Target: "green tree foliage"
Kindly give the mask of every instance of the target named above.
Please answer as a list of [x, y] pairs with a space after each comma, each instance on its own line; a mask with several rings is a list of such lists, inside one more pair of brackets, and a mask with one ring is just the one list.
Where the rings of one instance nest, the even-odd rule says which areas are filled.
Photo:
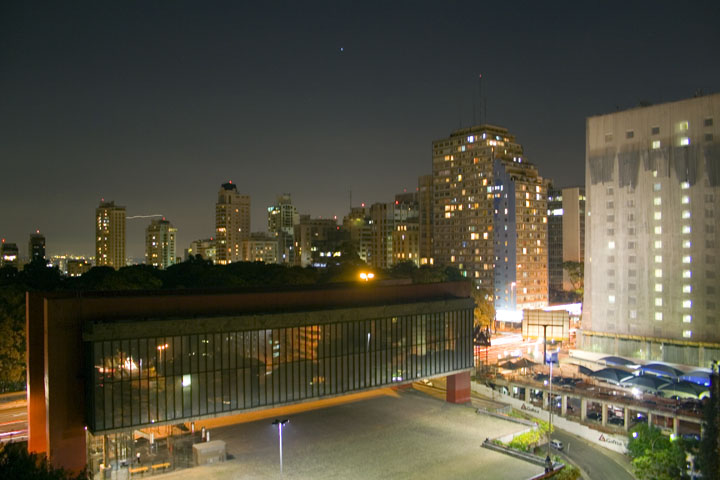
[[473, 288], [472, 293], [476, 306], [474, 310], [474, 315], [475, 325], [479, 325], [483, 327], [491, 327], [495, 317], [495, 310], [492, 291], [486, 288], [482, 289]]
[[629, 433], [628, 452], [632, 460], [632, 464], [635, 475], [640, 480], [668, 480], [684, 478], [686, 470], [686, 446], [682, 440], [672, 440], [661, 432], [657, 427], [640, 424]]
[[58, 469], [51, 466], [45, 458], [33, 453], [28, 453], [27, 448], [25, 444], [17, 443], [11, 443], [7, 444], [0, 444], [0, 479], [25, 480], [81, 480], [89, 478], [88, 473], [84, 471], [76, 475], [74, 475], [62, 469]]
[[567, 272], [574, 291], [578, 295], [582, 296], [584, 292], [584, 262], [567, 261], [562, 263], [563, 270]]
[[703, 409], [703, 435], [701, 439], [697, 458], [699, 468], [703, 475], [703, 479], [712, 480], [720, 480], [720, 401], [715, 393], [717, 390], [715, 383], [717, 378], [713, 374], [710, 398], [707, 399]]

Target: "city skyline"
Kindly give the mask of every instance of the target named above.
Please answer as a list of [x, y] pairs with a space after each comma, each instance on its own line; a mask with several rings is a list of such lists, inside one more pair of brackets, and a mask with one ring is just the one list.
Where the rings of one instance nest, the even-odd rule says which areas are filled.
[[[716, 27], [719, 7], [708, 1], [682, 19], [674, 2], [618, 7], [596, 5], [573, 10], [557, 6], [525, 6], [513, 9], [513, 17], [471, 3], [374, 6], [327, 5], [193, 6], [189, 3], [104, 6], [90, 4], [70, 11], [53, 4], [34, 11], [29, 5], [4, 4], [0, 9], [0, 86], [6, 94], [0, 101], [0, 156], [4, 161], [0, 199], [6, 207], [0, 219], [0, 235], [24, 250], [29, 234], [39, 229], [46, 236], [48, 255], [63, 253], [90, 254], [93, 247], [92, 210], [103, 197], [127, 206], [128, 217], [161, 213], [178, 226], [178, 252], [195, 240], [212, 236], [214, 192], [218, 185], [231, 179], [253, 201], [251, 231], [264, 231], [266, 208], [283, 192], [291, 192], [300, 213], [342, 219], [352, 204], [385, 202], [404, 189], [413, 192], [419, 176], [431, 173], [431, 142], [458, 128], [484, 122], [505, 127], [521, 138], [528, 159], [559, 188], [584, 183], [585, 118], [635, 106], [641, 101], [657, 103], [689, 97], [699, 89], [712, 94], [720, 83], [720, 67], [709, 60], [720, 39]], [[127, 257], [142, 258], [145, 221], [129, 220], [127, 227]], [[479, 75], [484, 82], [480, 101]]]

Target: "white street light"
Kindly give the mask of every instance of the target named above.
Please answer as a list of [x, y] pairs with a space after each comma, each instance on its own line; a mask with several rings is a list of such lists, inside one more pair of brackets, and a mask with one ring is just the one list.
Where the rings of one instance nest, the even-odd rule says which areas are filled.
[[285, 419], [281, 420], [276, 418], [272, 423], [272, 425], [277, 425], [279, 433], [279, 450], [280, 470], [281, 476], [283, 472], [283, 464], [282, 441], [282, 429], [285, 424], [289, 422], [289, 419]]

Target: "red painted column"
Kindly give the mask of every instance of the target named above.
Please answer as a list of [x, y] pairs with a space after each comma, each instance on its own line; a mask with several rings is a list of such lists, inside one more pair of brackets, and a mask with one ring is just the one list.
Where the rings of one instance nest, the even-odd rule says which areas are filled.
[[470, 402], [471, 385], [470, 387], [471, 376], [469, 371], [453, 374], [446, 377], [446, 401], [452, 403], [460, 404]]

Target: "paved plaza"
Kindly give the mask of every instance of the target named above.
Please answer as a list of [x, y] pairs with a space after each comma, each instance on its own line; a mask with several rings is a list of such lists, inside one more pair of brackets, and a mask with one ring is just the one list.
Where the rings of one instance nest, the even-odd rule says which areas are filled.
[[523, 429], [522, 425], [478, 414], [469, 406], [451, 404], [412, 389], [396, 390], [386, 389], [380, 395], [348, 403], [342, 403], [326, 408], [292, 413], [278, 412], [281, 417], [290, 419], [290, 423], [283, 429], [284, 474], [281, 478], [279, 469], [278, 430], [270, 423], [275, 417], [211, 429], [211, 440], [225, 440], [230, 459], [225, 463], [182, 470], [155, 477], [162, 480], [183, 479], [211, 480], [216, 479], [262, 479], [269, 478], [306, 479], [431, 479], [441, 478], [464, 479], [526, 479], [542, 472], [542, 468], [480, 447], [484, 439]]

